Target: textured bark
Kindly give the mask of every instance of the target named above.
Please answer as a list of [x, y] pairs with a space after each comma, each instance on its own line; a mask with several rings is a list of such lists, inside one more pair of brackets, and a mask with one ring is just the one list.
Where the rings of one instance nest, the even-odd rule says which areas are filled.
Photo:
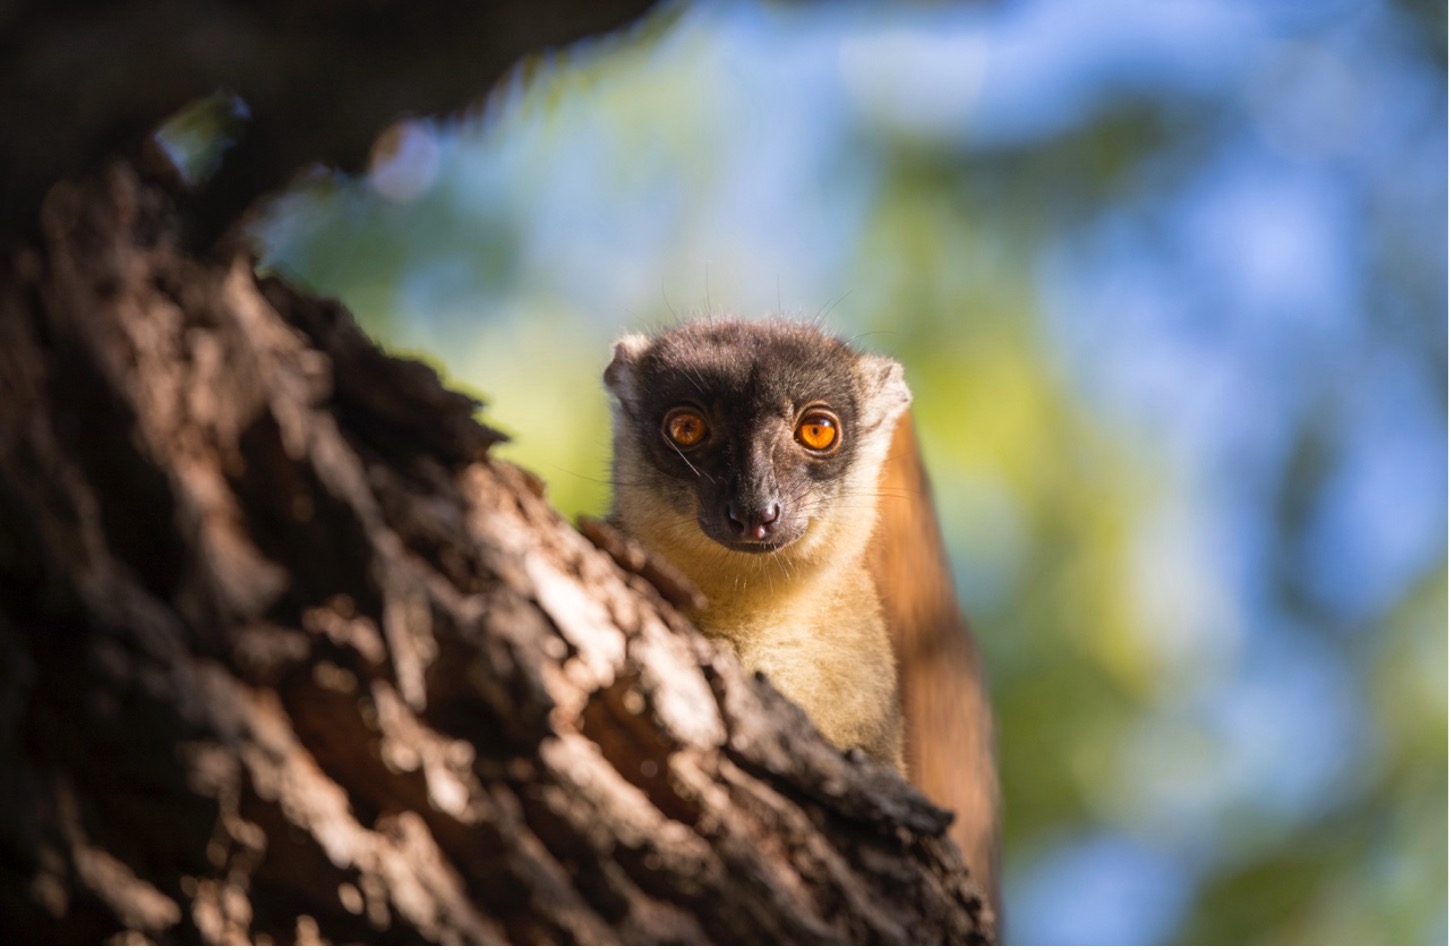
[[169, 193], [117, 164], [96, 180], [52, 192], [41, 214], [40, 237], [0, 265], [0, 934], [9, 942], [189, 941], [956, 942], [991, 939], [991, 917], [946, 835], [948, 816], [886, 769], [828, 747], [798, 710], [693, 631], [655, 586], [622, 567], [557, 517], [530, 476], [488, 456], [497, 435], [475, 422], [473, 402], [443, 389], [427, 367], [381, 355], [340, 307], [255, 278], [247, 259], [199, 260], [180, 249], [181, 223]]

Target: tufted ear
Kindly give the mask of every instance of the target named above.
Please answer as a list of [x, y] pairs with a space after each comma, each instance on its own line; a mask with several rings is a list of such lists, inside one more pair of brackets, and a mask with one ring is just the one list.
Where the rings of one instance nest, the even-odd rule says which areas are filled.
[[606, 388], [627, 408], [633, 407], [637, 400], [638, 392], [637, 364], [640, 358], [651, 345], [650, 339], [643, 334], [631, 333], [623, 336], [614, 344], [612, 360], [605, 370], [603, 377]]
[[893, 425], [910, 404], [912, 397], [904, 378], [903, 367], [896, 361], [888, 357], [872, 354], [862, 354], [858, 360], [857, 371], [862, 386], [864, 415], [872, 428]]

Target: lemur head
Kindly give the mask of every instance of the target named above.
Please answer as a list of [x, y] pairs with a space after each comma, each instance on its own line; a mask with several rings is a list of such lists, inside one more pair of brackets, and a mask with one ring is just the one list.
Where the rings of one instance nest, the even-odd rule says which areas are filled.
[[739, 574], [772, 563], [787, 570], [837, 559], [845, 547], [852, 556], [865, 546], [875, 521], [877, 478], [896, 422], [911, 400], [899, 363], [885, 357], [862, 353], [810, 326], [778, 321], [755, 323], [727, 317], [680, 325], [653, 338], [631, 334], [618, 341], [603, 379], [616, 400], [614, 431], [615, 514], [624, 527], [691, 574], [694, 559], [707, 558], [714, 569], [726, 560]]

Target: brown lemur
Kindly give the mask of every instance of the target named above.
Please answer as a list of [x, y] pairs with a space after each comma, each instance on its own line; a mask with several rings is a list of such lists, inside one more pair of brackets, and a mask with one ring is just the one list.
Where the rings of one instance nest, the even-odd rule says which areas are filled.
[[613, 521], [686, 574], [703, 592], [707, 605], [691, 617], [704, 632], [730, 644], [748, 672], [760, 672], [806, 711], [825, 737], [841, 749], [856, 748], [905, 772], [895, 664], [876, 592], [864, 561], [874, 524], [878, 475], [896, 422], [911, 400], [900, 365], [886, 357], [862, 354], [812, 328], [800, 324], [716, 319], [682, 325], [653, 339], [633, 334], [618, 341], [604, 381], [615, 397]]
[[959, 609], [909, 414], [911, 396], [897, 361], [861, 351], [806, 324], [717, 317], [679, 325], [652, 338], [633, 333], [618, 340], [603, 379], [614, 398], [613, 522], [687, 575], [706, 597], [690, 617], [705, 633], [730, 645], [748, 672], [759, 672], [806, 711], [823, 735], [840, 749], [856, 748], [904, 772], [903, 720], [892, 643], [904, 660], [910, 776], [924, 791], [958, 812], [952, 835], [996, 908], [998, 797], [991, 716], [980, 677], [976, 650]]

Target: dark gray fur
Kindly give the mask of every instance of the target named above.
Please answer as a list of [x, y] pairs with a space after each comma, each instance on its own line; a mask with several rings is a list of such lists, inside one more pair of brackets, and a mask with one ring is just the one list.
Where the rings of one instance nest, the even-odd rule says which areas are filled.
[[[759, 323], [720, 318], [683, 325], [659, 336], [642, 349], [617, 353], [603, 378], [620, 400], [625, 419], [655, 474], [651, 487], [665, 494], [677, 509], [685, 508], [686, 495], [692, 495], [700, 527], [708, 536], [733, 549], [764, 551], [790, 543], [804, 532], [816, 488], [840, 478], [853, 464], [862, 423], [855, 367], [860, 356], [845, 343], [806, 325], [777, 321]], [[840, 447], [826, 456], [812, 455], [795, 441], [794, 428], [803, 410], [825, 406], [840, 419]], [[706, 418], [711, 432], [705, 443], [682, 452], [663, 436], [665, 415], [681, 405], [694, 408]], [[780, 518], [768, 543], [743, 543], [731, 528], [728, 511], [754, 511], [779, 503]]]

